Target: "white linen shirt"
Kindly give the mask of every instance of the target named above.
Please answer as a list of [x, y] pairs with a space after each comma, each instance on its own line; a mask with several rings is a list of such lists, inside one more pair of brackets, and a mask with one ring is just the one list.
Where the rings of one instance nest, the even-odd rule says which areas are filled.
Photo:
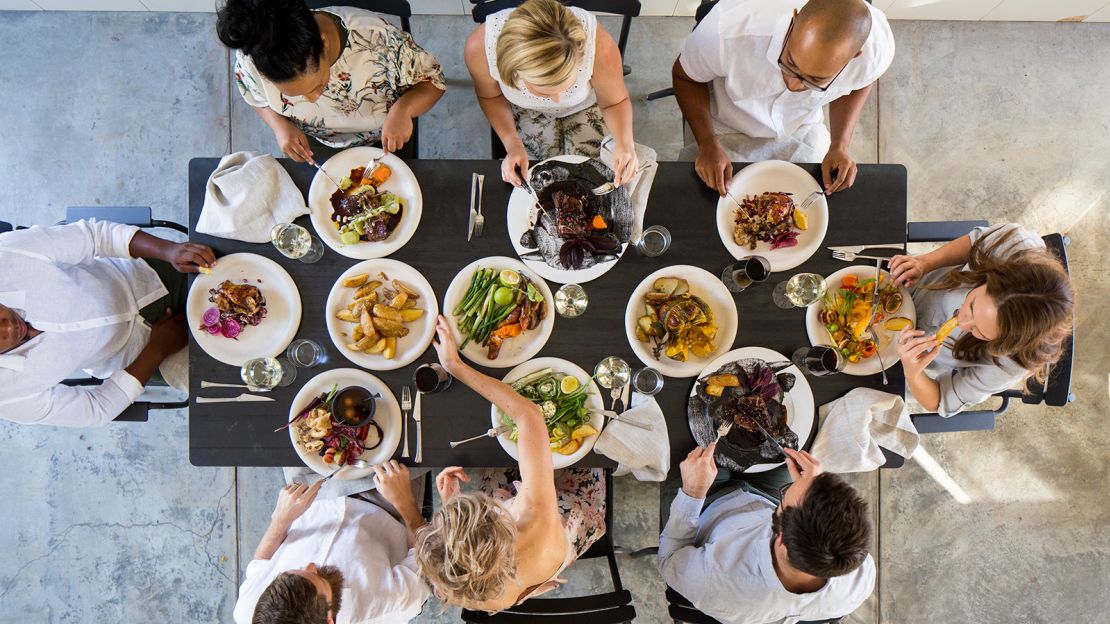
[[[138, 312], [168, 293], [151, 266], [129, 256], [129, 244], [138, 227], [94, 220], [63, 225], [19, 230], [0, 235], [0, 303], [15, 310], [26, 322], [43, 333], [0, 356], [0, 418], [26, 424], [44, 424], [66, 426], [99, 426], [112, 420], [137, 399], [144, 387], [123, 368], [131, 364], [149, 341], [150, 329]], [[59, 383], [79, 371], [107, 380], [99, 386], [69, 387]]]
[[875, 582], [875, 562], [869, 554], [859, 569], [845, 575], [828, 579], [826, 586], [815, 592], [800, 594], [787, 591], [775, 572], [771, 554], [772, 518], [776, 504], [761, 496], [738, 489], [719, 498], [698, 517], [705, 500], [691, 498], [680, 490], [672, 504], [669, 520], [660, 537], [658, 567], [667, 584], [690, 601], [700, 611], [726, 624], [793, 624], [799, 621], [831, 619], [849, 614], [861, 605], [872, 592]]
[[694, 81], [711, 84], [711, 110], [716, 134], [741, 133], [751, 137], [780, 139], [791, 136], [803, 125], [822, 122], [824, 105], [875, 82], [891, 64], [895, 50], [893, 34], [883, 12], [870, 5], [872, 28], [859, 56], [852, 59], [825, 92], [812, 91], [791, 92], [787, 87], [778, 64], [794, 9], [801, 9], [805, 0], [721, 0], [683, 42], [679, 59], [683, 69]]
[[[1000, 358], [997, 362], [990, 358], [979, 361], [957, 360], [949, 345], [963, 334], [963, 330], [957, 327], [925, 371], [935, 378], [941, 388], [937, 413], [946, 417], [954, 415], [966, 407], [986, 400], [990, 395], [1013, 387], [1027, 375], [1028, 371], [1009, 358]], [[923, 287], [943, 279], [954, 267], [947, 267], [929, 272], [911, 291], [917, 318], [917, 327], [928, 334], [935, 333], [944, 322], [956, 315], [972, 288], [967, 287], [950, 290], [931, 290]], [[969, 234], [972, 244], [984, 239], [984, 244], [992, 244], [990, 239], [1015, 231], [1007, 243], [995, 251], [997, 256], [1006, 257], [1027, 249], [1045, 248], [1045, 244], [1042, 238], [1016, 224], [1000, 224], [995, 226], [975, 228]], [[968, 270], [966, 263], [960, 270]]]
[[407, 529], [386, 511], [371, 503], [347, 496], [324, 500], [317, 499], [301, 517], [294, 521], [285, 540], [269, 560], [253, 560], [248, 564], [233, 615], [236, 624], [250, 624], [259, 597], [277, 576], [283, 572], [302, 569], [310, 563], [337, 566], [345, 579], [336, 624], [402, 624], [418, 615], [431, 592], [417, 573], [413, 550], [409, 547]]

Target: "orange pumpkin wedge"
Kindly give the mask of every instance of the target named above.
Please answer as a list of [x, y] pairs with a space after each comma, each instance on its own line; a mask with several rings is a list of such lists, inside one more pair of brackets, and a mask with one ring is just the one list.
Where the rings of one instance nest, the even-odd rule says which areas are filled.
[[944, 323], [938, 330], [936, 336], [937, 344], [941, 345], [951, 332], [956, 328], [958, 321], [955, 316]]

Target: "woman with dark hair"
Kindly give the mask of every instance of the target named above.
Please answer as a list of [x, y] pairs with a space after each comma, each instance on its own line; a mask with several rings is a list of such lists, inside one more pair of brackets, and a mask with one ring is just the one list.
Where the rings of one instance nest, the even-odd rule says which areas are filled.
[[242, 96], [273, 131], [284, 154], [297, 161], [315, 162], [306, 133], [324, 145], [337, 148], [380, 143], [386, 151], [397, 151], [412, 137], [413, 119], [431, 109], [446, 89], [443, 73], [436, 59], [413, 41], [412, 37], [370, 11], [347, 7], [332, 7], [311, 12], [302, 0], [228, 0], [217, 14], [217, 34], [225, 45], [236, 50], [235, 81]]
[[952, 416], [969, 405], [983, 401], [991, 395], [1010, 388], [1031, 375], [1043, 382], [1049, 366], [1060, 358], [1064, 340], [1071, 334], [1074, 306], [1074, 290], [1065, 269], [1037, 235], [1012, 223], [978, 229], [929, 253], [915, 256], [895, 256], [890, 264], [894, 282], [911, 288], [919, 329], [905, 331], [898, 337], [898, 349], [910, 391], [921, 405], [944, 416]]

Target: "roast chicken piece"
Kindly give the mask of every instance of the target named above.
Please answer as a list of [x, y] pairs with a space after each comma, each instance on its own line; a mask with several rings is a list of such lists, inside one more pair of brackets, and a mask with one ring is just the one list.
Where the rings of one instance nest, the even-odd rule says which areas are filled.
[[214, 302], [220, 311], [226, 313], [235, 313], [250, 316], [258, 312], [261, 306], [262, 296], [260, 290], [255, 286], [247, 284], [237, 284], [230, 281], [224, 281], [218, 287]]

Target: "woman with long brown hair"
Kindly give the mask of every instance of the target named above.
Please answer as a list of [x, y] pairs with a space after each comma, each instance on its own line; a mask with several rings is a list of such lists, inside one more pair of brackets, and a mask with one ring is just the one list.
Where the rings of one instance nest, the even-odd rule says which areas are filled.
[[1074, 291], [1065, 269], [1037, 235], [1014, 224], [1006, 224], [978, 229], [929, 253], [913, 256], [895, 256], [889, 263], [894, 282], [910, 287], [917, 314], [917, 328], [903, 332], [898, 338], [898, 350], [911, 394], [921, 405], [944, 416], [954, 415], [969, 405], [983, 401], [991, 395], [1010, 388], [1030, 375], [1043, 380], [1050, 366], [1060, 358], [1063, 343], [1072, 330]]

